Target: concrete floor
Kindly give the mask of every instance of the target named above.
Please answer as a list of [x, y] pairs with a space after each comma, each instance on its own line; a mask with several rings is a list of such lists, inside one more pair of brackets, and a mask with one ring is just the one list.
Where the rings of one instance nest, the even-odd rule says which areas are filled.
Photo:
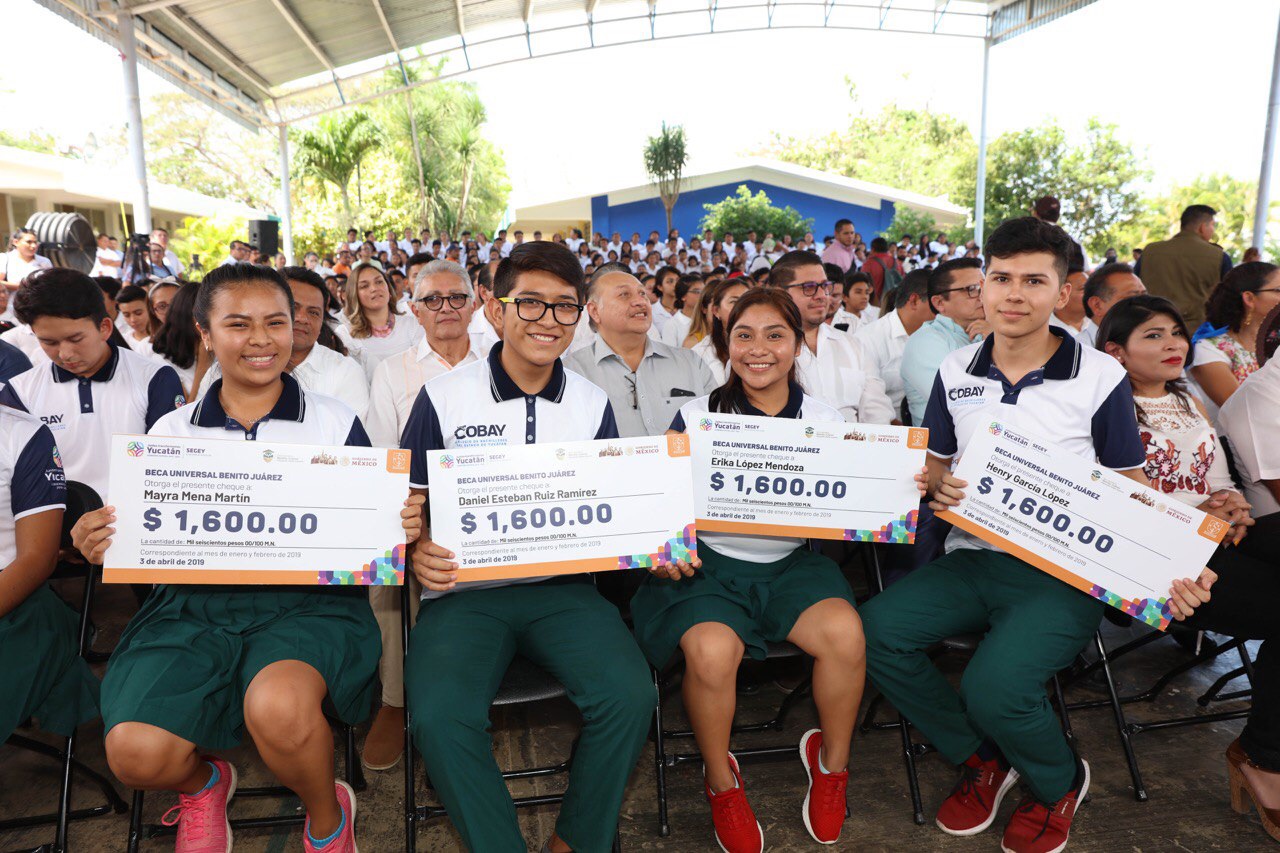
[[[1243, 724], [1238, 721], [1139, 734], [1135, 744], [1151, 801], [1136, 803], [1109, 709], [1081, 710], [1071, 716], [1082, 753], [1094, 769], [1091, 799], [1082, 808], [1072, 833], [1071, 851], [1249, 851], [1274, 849], [1255, 815], [1241, 817], [1230, 811], [1223, 752]], [[849, 792], [851, 812], [838, 848], [863, 851], [998, 851], [999, 831], [1015, 803], [1007, 799], [995, 828], [969, 840], [945, 836], [932, 825], [932, 814], [954, 782], [954, 770], [935, 754], [920, 759], [919, 768], [928, 826], [913, 825], [898, 731], [874, 731], [857, 738]], [[697, 763], [668, 770], [671, 837], [658, 837], [652, 745], [641, 756], [628, 787], [620, 828], [624, 850], [716, 851]], [[765, 833], [767, 849], [777, 851], [817, 850], [800, 819], [806, 777], [797, 758], [744, 764], [746, 786]], [[574, 708], [562, 699], [495, 714], [495, 753], [503, 768], [551, 764], [566, 756], [578, 722]], [[7, 746], [0, 746], [0, 819], [49, 811], [55, 803], [57, 772], [52, 764]], [[358, 841], [364, 853], [389, 853], [403, 849], [401, 768], [369, 776], [369, 787], [359, 798]], [[1183, 677], [1154, 704], [1127, 706], [1134, 721], [1196, 713], [1195, 698], [1219, 675], [1239, 664], [1231, 653]], [[1186, 656], [1171, 640], [1161, 640], [1116, 665], [1122, 693], [1139, 689]], [[125, 849], [128, 815], [113, 815], [72, 824], [71, 851], [119, 851]], [[133, 608], [128, 589], [107, 587], [96, 610], [102, 623], [99, 646], [109, 648]], [[245, 830], [238, 833], [236, 850], [250, 853], [301, 850], [300, 828], [284, 830]], [[740, 719], [767, 717], [783, 696], [764, 673], [755, 673], [758, 689], [741, 697]], [[816, 718], [811, 703], [804, 702], [782, 733], [744, 737], [741, 744], [794, 743]], [[424, 825], [417, 838], [420, 851], [461, 851], [461, 842], [446, 819]], [[556, 809], [552, 806], [521, 811], [521, 824], [531, 849], [537, 850], [554, 827]], [[271, 783], [251, 746], [227, 754], [241, 772], [241, 786]], [[52, 828], [0, 833], [0, 850], [22, 850], [53, 840]], [[233, 816], [292, 814], [296, 802], [241, 799], [234, 804]], [[79, 756], [93, 768], [104, 769], [100, 723], [82, 728]], [[513, 783], [517, 795], [559, 791], [564, 781], [553, 778]], [[155, 823], [174, 802], [172, 795], [153, 794], [146, 799], [145, 820]], [[1083, 681], [1067, 691], [1070, 702], [1104, 697], [1100, 681]], [[683, 722], [676, 690], [667, 708], [669, 727]], [[1106, 635], [1111, 648], [1133, 635], [1108, 625]], [[84, 807], [95, 801], [94, 791], [78, 785], [75, 804]], [[161, 838], [143, 844], [143, 850], [171, 850], [172, 840]], [[952, 657], [943, 667], [958, 674], [964, 662]], [[1212, 710], [1240, 708], [1229, 702]]]

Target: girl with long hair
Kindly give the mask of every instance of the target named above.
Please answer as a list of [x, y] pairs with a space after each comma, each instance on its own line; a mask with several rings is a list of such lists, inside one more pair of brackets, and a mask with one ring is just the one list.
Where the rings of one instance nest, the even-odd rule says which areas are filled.
[[715, 286], [704, 289], [700, 310], [689, 335], [701, 334], [700, 338], [692, 345], [687, 337], [685, 344], [706, 361], [715, 379], [722, 385], [728, 377], [727, 365], [729, 358], [727, 323], [736, 304], [748, 290], [748, 281], [742, 278], [719, 280]]
[[380, 362], [388, 357], [418, 344], [422, 337], [422, 327], [399, 309], [394, 285], [380, 266], [375, 263], [362, 261], [355, 264], [347, 278], [343, 311], [346, 324], [337, 331], [348, 351], [362, 363], [369, 379]]
[[164, 320], [151, 339], [152, 354], [155, 359], [174, 368], [182, 383], [185, 396], [189, 399], [193, 399], [204, 375], [213, 363], [210, 352], [200, 344], [200, 336], [193, 313], [201, 285], [197, 283], [189, 283], [178, 288], [166, 312]]

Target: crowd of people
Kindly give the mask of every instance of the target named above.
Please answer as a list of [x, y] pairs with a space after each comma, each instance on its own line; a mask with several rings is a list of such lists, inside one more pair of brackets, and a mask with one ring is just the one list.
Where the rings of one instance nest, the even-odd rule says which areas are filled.
[[[406, 720], [433, 786], [467, 848], [483, 852], [526, 850], [488, 735], [489, 706], [514, 653], [532, 659], [559, 680], [584, 716], [565, 799], [546, 852], [610, 850], [627, 782], [654, 719], [653, 668], [683, 656], [682, 700], [702, 757], [713, 837], [727, 853], [758, 853], [766, 842], [730, 744], [739, 664], [785, 639], [813, 658], [812, 692], [820, 723], [797, 744], [808, 782], [800, 817], [816, 843], [835, 844], [844, 829], [854, 727], [867, 679], [960, 770], [955, 789], [938, 807], [936, 827], [958, 837], [988, 830], [1016, 782], [1026, 790], [1003, 830], [1003, 851], [1060, 852], [1091, 782], [1089, 766], [1064, 735], [1044, 688], [1092, 639], [1107, 606], [935, 516], [962, 501], [968, 485], [951, 472], [980, 424], [998, 417], [1231, 524], [1231, 532], [1206, 566], [1175, 582], [1167, 595], [1179, 642], [1201, 630], [1264, 641], [1253, 664], [1251, 714], [1226, 754], [1233, 804], [1253, 803], [1272, 839], [1280, 841], [1280, 674], [1271, 604], [1280, 586], [1280, 320], [1280, 267], [1257, 260], [1236, 265], [1213, 243], [1215, 210], [1190, 206], [1175, 237], [1147, 246], [1134, 267], [1108, 254], [1097, 266], [1058, 224], [1059, 202], [1047, 196], [977, 246], [930, 235], [862, 238], [845, 218], [820, 242], [811, 234], [606, 235], [497, 233], [359, 232], [296, 266], [237, 239], [224, 262], [190, 282], [163, 229], [151, 234], [146, 258], [129, 258], [103, 234], [93, 276], [49, 265], [31, 231], [14, 233], [0, 284], [0, 487], [8, 490], [13, 513], [0, 517], [0, 645], [24, 651], [0, 660], [0, 739], [31, 720], [58, 734], [101, 715], [111, 773], [133, 789], [174, 791], [179, 853], [231, 850], [227, 805], [237, 789], [237, 768], [214, 753], [251, 737], [264, 763], [305, 805], [305, 850], [355, 851], [355, 793], [333, 773], [332, 734], [321, 703], [352, 725], [373, 716], [361, 759], [374, 772], [402, 761]], [[886, 588], [861, 606], [836, 561], [799, 538], [700, 532], [696, 560], [657, 564], [619, 599], [586, 575], [469, 583], [456, 555], [432, 540], [425, 505], [428, 451], [470, 446], [466, 424], [496, 424], [513, 444], [676, 434], [705, 412], [926, 427], [930, 432], [915, 545], [886, 546]], [[159, 586], [145, 590], [100, 682], [76, 652], [74, 614], [47, 584], [59, 559], [101, 564], [118, 517], [139, 511], [107, 493], [110, 435], [143, 434], [408, 449], [413, 463], [400, 521], [411, 547], [415, 613], [406, 671], [396, 588]], [[934, 643], [961, 632], [984, 635], [956, 690], [929, 658]], [[87, 484], [108, 503], [75, 524], [73, 553], [59, 550], [67, 480]]]

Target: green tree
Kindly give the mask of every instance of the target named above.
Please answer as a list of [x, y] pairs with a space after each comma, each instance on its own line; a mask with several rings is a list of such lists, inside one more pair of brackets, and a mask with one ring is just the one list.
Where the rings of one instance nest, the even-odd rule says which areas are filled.
[[296, 153], [293, 159], [294, 167], [301, 176], [318, 181], [321, 185], [332, 184], [339, 189], [347, 224], [354, 222], [349, 193], [350, 181], [364, 160], [382, 144], [382, 137], [368, 113], [361, 109], [327, 114], [319, 119], [316, 128], [299, 131], [294, 139]]
[[777, 238], [789, 235], [795, 238], [800, 238], [813, 227], [813, 219], [803, 217], [791, 207], [780, 208], [773, 206], [767, 194], [762, 189], [753, 196], [747, 186], [739, 184], [735, 194], [717, 203], [703, 204], [706, 212], [699, 230], [711, 230], [717, 234], [730, 233], [742, 235], [754, 230], [762, 236], [771, 232]]
[[[775, 141], [761, 152], [767, 156], [816, 169], [935, 197], [946, 196], [961, 204], [972, 204], [972, 196], [961, 195], [964, 189], [958, 182], [959, 169], [976, 159], [977, 145], [966, 124], [947, 113], [906, 109], [889, 103], [876, 115], [852, 114], [847, 129], [808, 139], [775, 137]], [[856, 87], [849, 83], [851, 107], [858, 108]]]
[[683, 171], [688, 159], [685, 131], [681, 125], [669, 127], [663, 121], [660, 134], [648, 138], [643, 153], [644, 165], [650, 180], [657, 188], [666, 213], [667, 232], [672, 229], [672, 213], [681, 191]]
[[[1125, 257], [1135, 248], [1141, 248], [1151, 242], [1166, 239], [1178, 230], [1182, 210], [1193, 204], [1206, 204], [1218, 211], [1216, 240], [1237, 264], [1246, 249], [1252, 245], [1252, 234], [1257, 196], [1257, 181], [1239, 179], [1224, 173], [1210, 173], [1197, 176], [1191, 183], [1175, 185], [1166, 192], [1147, 200], [1137, 215], [1114, 230], [1112, 245]], [[1268, 259], [1280, 258], [1280, 242], [1275, 229], [1269, 226], [1263, 252]], [[1272, 202], [1271, 209], [1273, 219], [1280, 202]]]
[[922, 234], [928, 233], [932, 234], [936, 229], [936, 221], [931, 214], [914, 209], [901, 204], [895, 204], [895, 215], [884, 235], [893, 243], [904, 234], [911, 235], [913, 243]]
[[[1060, 224], [1094, 256], [1100, 255], [1113, 241], [1113, 232], [1139, 215], [1142, 205], [1138, 185], [1151, 177], [1133, 150], [1116, 136], [1117, 126], [1090, 119], [1080, 140], [1074, 142], [1058, 123], [1007, 132], [994, 140], [988, 150], [985, 220], [987, 233], [1006, 219], [1027, 215], [1036, 198], [1052, 194], [1061, 200], [1062, 216]], [[959, 170], [958, 181], [962, 197], [973, 199], [976, 194], [976, 158]]]
[[[226, 220], [204, 217], [185, 217], [183, 226], [173, 233], [170, 247], [187, 268], [186, 278], [198, 281], [204, 272], [212, 269], [228, 256], [230, 242], [234, 239], [245, 239], [248, 231], [247, 222], [244, 218]], [[194, 260], [198, 255], [200, 270], [195, 269]]]

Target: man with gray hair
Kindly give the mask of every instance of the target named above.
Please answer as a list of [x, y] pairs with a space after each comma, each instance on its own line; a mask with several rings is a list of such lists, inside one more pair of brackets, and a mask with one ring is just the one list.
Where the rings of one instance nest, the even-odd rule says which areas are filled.
[[[488, 348], [481, 344], [480, 335], [469, 335], [468, 328], [477, 307], [475, 293], [468, 273], [460, 264], [445, 260], [433, 260], [421, 265], [414, 282], [412, 309], [426, 336], [418, 345], [381, 361], [371, 379], [370, 404], [364, 423], [373, 445], [397, 449], [405, 423], [425, 382], [455, 368], [486, 357]], [[404, 705], [399, 595], [396, 587], [370, 587], [370, 601], [382, 634], [383, 654], [381, 662], [382, 705], [366, 738], [361, 760], [366, 768], [376, 771], [391, 769], [399, 762], [403, 751]], [[409, 597], [415, 612], [419, 596], [415, 593]]]
[[593, 275], [589, 284], [587, 312], [597, 331], [596, 341], [567, 357], [566, 366], [590, 380], [608, 394], [620, 436], [629, 437], [664, 434], [681, 405], [714, 389], [716, 384], [705, 362], [690, 350], [672, 347], [650, 337], [652, 311], [646, 290], [638, 279], [619, 265], [609, 264]]

